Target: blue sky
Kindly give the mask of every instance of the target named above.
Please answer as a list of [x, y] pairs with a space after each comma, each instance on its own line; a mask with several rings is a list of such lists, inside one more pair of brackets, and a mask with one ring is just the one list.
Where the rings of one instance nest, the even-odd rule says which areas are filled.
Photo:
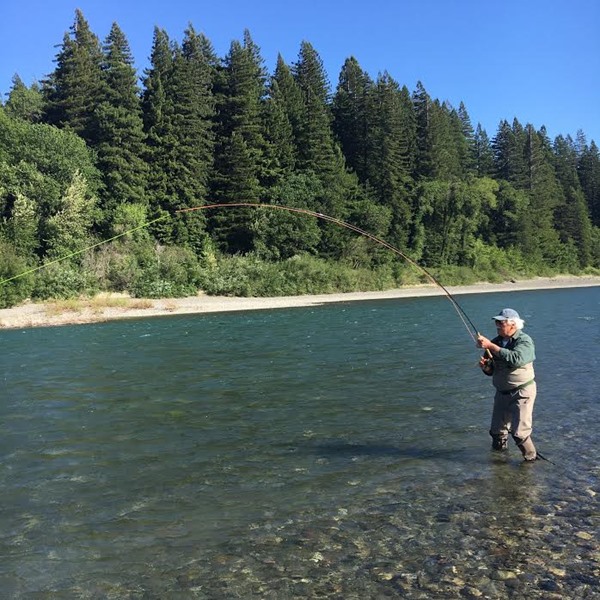
[[431, 97], [449, 101], [455, 108], [464, 101], [474, 126], [479, 122], [493, 138], [501, 120], [517, 118], [523, 125], [530, 123], [537, 128], [545, 125], [551, 138], [559, 134], [575, 136], [579, 129], [600, 145], [600, 1], [594, 0], [305, 0], [301, 3], [272, 0], [185, 1], [181, 0], [23, 0], [4, 3], [0, 25], [2, 52], [0, 63], [0, 92], [4, 99], [16, 72], [28, 85], [53, 71], [57, 47], [73, 22], [76, 7], [81, 9], [94, 33], [103, 41], [115, 20], [127, 36], [140, 74], [147, 65], [155, 25], [165, 29], [171, 38], [180, 42], [188, 22], [208, 37], [221, 57], [226, 55], [233, 40], [241, 40], [245, 29], [249, 30], [271, 73], [279, 52], [288, 65], [296, 61], [302, 40], [310, 42], [322, 59], [333, 90], [345, 59], [353, 55], [373, 79], [384, 70], [412, 92], [420, 80]]

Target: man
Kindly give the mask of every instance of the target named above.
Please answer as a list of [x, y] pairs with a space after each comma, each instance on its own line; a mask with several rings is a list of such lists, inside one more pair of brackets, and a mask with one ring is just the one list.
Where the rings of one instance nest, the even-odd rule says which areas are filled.
[[531, 437], [534, 401], [536, 397], [536, 387], [533, 363], [535, 359], [535, 347], [532, 338], [522, 331], [524, 322], [516, 311], [510, 308], [506, 308], [493, 318], [498, 334], [494, 339], [490, 340], [482, 335], [478, 336], [477, 345], [486, 351], [482, 357], [479, 364], [485, 374], [491, 376], [493, 384], [496, 389], [490, 431], [493, 440], [492, 449], [499, 451], [506, 451], [509, 432], [524, 456], [525, 461], [535, 461], [537, 457], [536, 449]]

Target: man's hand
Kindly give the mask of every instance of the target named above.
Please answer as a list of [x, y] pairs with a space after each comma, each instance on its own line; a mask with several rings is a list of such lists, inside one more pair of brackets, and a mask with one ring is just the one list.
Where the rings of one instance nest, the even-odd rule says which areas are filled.
[[479, 334], [477, 338], [477, 346], [486, 350], [489, 350], [493, 345], [491, 341], [483, 335]]
[[487, 375], [491, 375], [493, 372], [493, 360], [487, 356], [487, 354], [480, 358], [479, 365], [479, 366], [483, 372]]

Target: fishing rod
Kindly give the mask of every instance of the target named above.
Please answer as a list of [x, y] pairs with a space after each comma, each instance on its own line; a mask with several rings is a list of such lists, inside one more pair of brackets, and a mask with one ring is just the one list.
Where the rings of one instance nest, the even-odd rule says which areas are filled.
[[[431, 273], [425, 268], [399, 249], [388, 242], [355, 225], [323, 213], [307, 209], [276, 204], [270, 204], [254, 202], [234, 202], [232, 203], [216, 203], [176, 210], [173, 214], [180, 214], [206, 210], [212, 210], [226, 208], [264, 208], [311, 216], [351, 230], [367, 238], [391, 251], [422, 272], [430, 282], [439, 287], [451, 303], [473, 341], [476, 342], [479, 335], [479, 331], [463, 308], [446, 287]], [[0, 281], [0, 286], [19, 278], [36, 272], [51, 265], [73, 257], [134, 232], [147, 227], [159, 221], [169, 217], [172, 215], [166, 214], [112, 237], [63, 256]]]
[[[452, 305], [471, 338], [476, 342], [480, 334], [473, 322], [460, 304], [445, 286], [428, 270], [399, 249], [388, 242], [355, 225], [323, 213], [307, 209], [274, 204], [270, 204], [251, 202], [236, 202], [232, 203], [216, 203], [176, 210], [174, 214], [192, 213], [196, 211], [238, 207], [263, 208], [286, 211], [292, 213], [306, 215], [326, 221], [348, 229], [355, 232], [388, 249], [422, 272], [432, 283], [440, 288]], [[144, 228], [171, 216], [167, 214], [119, 234], [53, 260], [49, 262], [0, 281], [0, 286], [49, 266], [70, 258]], [[554, 465], [556, 464], [538, 452], [539, 458]], [[491, 353], [486, 349], [486, 355], [492, 358]]]
[[217, 203], [177, 210], [176, 213], [187, 213], [202, 210], [218, 209], [228, 207], [242, 207], [265, 208], [286, 211], [292, 213], [307, 215], [347, 228], [383, 246], [401, 257], [410, 264], [421, 271], [430, 281], [441, 289], [453, 306], [471, 338], [475, 343], [480, 334], [477, 328], [462, 307], [446, 287], [425, 268], [396, 247], [386, 241], [355, 225], [323, 213], [307, 209], [274, 204], [269, 204], [250, 202], [236, 202], [232, 203]]

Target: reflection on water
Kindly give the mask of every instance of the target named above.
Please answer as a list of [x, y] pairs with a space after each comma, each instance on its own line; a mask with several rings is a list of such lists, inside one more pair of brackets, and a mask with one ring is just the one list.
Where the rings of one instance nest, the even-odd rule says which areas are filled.
[[[5, 597], [160, 598], [331, 598], [598, 597], [598, 446], [596, 442], [598, 360], [588, 347], [599, 340], [600, 288], [462, 296], [461, 303], [483, 331], [498, 308], [510, 303], [525, 315], [538, 348], [539, 399], [536, 406], [535, 437], [541, 451], [553, 461], [524, 465], [516, 448], [503, 455], [491, 455], [487, 433], [492, 396], [489, 382], [476, 369], [477, 352], [445, 298], [433, 298], [333, 305], [317, 308], [144, 320], [75, 327], [2, 332], [5, 349], [0, 429], [0, 482], [3, 491], [0, 585]], [[561, 322], [561, 341], [557, 344], [555, 323]]]

